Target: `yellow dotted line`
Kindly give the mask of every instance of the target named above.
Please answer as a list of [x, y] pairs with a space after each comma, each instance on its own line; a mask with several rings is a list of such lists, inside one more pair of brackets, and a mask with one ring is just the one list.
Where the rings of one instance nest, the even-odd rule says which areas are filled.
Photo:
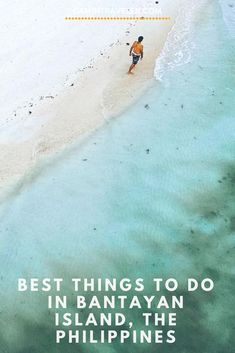
[[73, 21], [77, 21], [94, 20], [145, 20], [164, 21], [168, 21], [172, 18], [168, 17], [65, 17], [65, 20]]

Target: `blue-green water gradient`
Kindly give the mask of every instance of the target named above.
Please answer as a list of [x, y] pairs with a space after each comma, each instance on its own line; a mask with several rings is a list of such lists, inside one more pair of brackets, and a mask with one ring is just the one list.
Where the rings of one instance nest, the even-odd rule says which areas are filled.
[[[91, 352], [131, 352], [232, 353], [234, 348], [235, 234], [235, 212], [234, 197], [235, 167], [234, 163], [235, 147], [235, 126], [233, 113], [234, 67], [234, 42], [223, 20], [221, 9], [216, 1], [209, 1], [200, 18], [195, 19], [194, 29], [189, 40], [194, 42], [193, 56], [190, 63], [177, 67], [165, 75], [163, 82], [158, 82], [136, 105], [92, 135], [88, 140], [40, 171], [0, 207], [1, 271], [1, 317], [0, 352], [18, 353]], [[55, 345], [54, 338], [53, 320], [46, 310], [46, 302], [39, 296], [16, 294], [17, 277], [59, 277], [69, 278], [73, 276], [129, 278], [144, 277], [147, 283], [153, 277], [176, 277], [182, 287], [177, 293], [185, 295], [185, 310], [179, 313], [175, 345], [127, 345], [97, 346]], [[209, 277], [215, 281], [215, 290], [210, 294], [201, 292], [186, 294], [185, 281], [188, 277], [202, 278]]]

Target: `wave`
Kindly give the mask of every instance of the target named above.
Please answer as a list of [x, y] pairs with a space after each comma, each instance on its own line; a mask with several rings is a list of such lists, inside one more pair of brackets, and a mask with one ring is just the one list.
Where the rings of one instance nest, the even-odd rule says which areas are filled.
[[192, 53], [194, 48], [194, 44], [192, 39], [190, 35], [192, 32], [196, 12], [198, 11], [205, 1], [201, 0], [196, 2], [190, 2], [190, 6], [188, 1], [184, 3], [182, 7], [180, 7], [175, 23], [172, 29], [169, 33], [166, 42], [162, 51], [160, 55], [156, 60], [154, 75], [157, 80], [162, 80], [165, 73], [172, 70], [176, 67], [190, 62], [192, 57]]

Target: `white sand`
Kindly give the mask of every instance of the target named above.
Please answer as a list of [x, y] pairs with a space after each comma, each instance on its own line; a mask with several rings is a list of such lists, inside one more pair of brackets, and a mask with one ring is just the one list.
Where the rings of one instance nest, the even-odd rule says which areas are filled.
[[[123, 22], [85, 23], [81, 25], [76, 21], [72, 26], [75, 36], [76, 26], [80, 29], [74, 52], [71, 46], [66, 47], [67, 41], [71, 40], [74, 46], [74, 36], [63, 37], [62, 45], [58, 41], [60, 48], [60, 52], [55, 52], [53, 57], [54, 71], [50, 72], [50, 68], [45, 71], [46, 79], [38, 82], [35, 75], [36, 70], [32, 69], [33, 80], [24, 80], [18, 71], [19, 76], [12, 77], [7, 88], [12, 90], [12, 95], [7, 90], [7, 97], [2, 103], [2, 112], [0, 138], [0, 158], [1, 168], [0, 172], [1, 188], [0, 193], [6, 192], [6, 187], [20, 180], [42, 157], [52, 155], [70, 144], [75, 142], [103, 124], [106, 120], [117, 115], [136, 100], [152, 82], [156, 57], [159, 55], [167, 36], [174, 23], [177, 12], [177, 6], [181, 1], [167, 1], [162, 7], [163, 14], [171, 17], [171, 21], [159, 22], [138, 21], [134, 23]], [[140, 35], [144, 35], [144, 60], [137, 66], [135, 75], [126, 75], [131, 60], [128, 54], [130, 47], [125, 44], [133, 42]], [[17, 110], [17, 114], [9, 117], [10, 112], [8, 98], [12, 107], [24, 98], [28, 103]], [[29, 91], [35, 97], [40, 93], [45, 99], [27, 101], [26, 97]], [[41, 69], [45, 70], [47, 56], [40, 52], [40, 44], [37, 55], [42, 55]], [[74, 15], [74, 7], [65, 13], [65, 8], [59, 7], [59, 14]], [[28, 39], [28, 57], [30, 57], [30, 45], [33, 45], [32, 56], [35, 61], [35, 46]], [[73, 71], [65, 84], [58, 85], [64, 75]], [[67, 33], [64, 27], [72, 24], [64, 21], [63, 30]], [[46, 36], [45, 28], [42, 28], [41, 36]], [[14, 101], [15, 86], [19, 86]], [[85, 62], [90, 63], [84, 71]], [[76, 64], [76, 57], [80, 59], [80, 63]], [[129, 1], [137, 7], [137, 2]], [[53, 34], [59, 29], [55, 26]], [[50, 14], [50, 25], [53, 18]], [[62, 27], [58, 31], [61, 35]], [[18, 37], [19, 45], [21, 45], [21, 41]], [[117, 38], [115, 42], [109, 40]], [[50, 50], [50, 44], [46, 49]], [[51, 94], [51, 90], [57, 94]]]

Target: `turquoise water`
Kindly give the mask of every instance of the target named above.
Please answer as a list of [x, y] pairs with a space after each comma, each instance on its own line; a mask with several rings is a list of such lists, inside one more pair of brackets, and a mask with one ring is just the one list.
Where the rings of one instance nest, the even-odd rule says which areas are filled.
[[[1, 259], [1, 314], [0, 353], [77, 352], [143, 352], [228, 353], [233, 352], [235, 343], [234, 333], [235, 249], [235, 216], [234, 193], [235, 167], [234, 163], [235, 147], [235, 125], [233, 117], [234, 59], [234, 42], [223, 18], [221, 8], [216, 1], [209, 1], [203, 9], [203, 19], [197, 17], [189, 38], [194, 44], [191, 61], [167, 72], [162, 82], [158, 82], [135, 106], [91, 136], [88, 140], [49, 165], [37, 171], [0, 209]], [[54, 342], [53, 317], [47, 312], [45, 299], [38, 295], [16, 294], [17, 277], [73, 277], [143, 277], [147, 280], [153, 277], [176, 277], [181, 285], [178, 294], [185, 294], [185, 309], [179, 313], [175, 345], [153, 345], [111, 345], [81, 346], [63, 344], [57, 347]], [[201, 278], [210, 277], [215, 281], [215, 290], [209, 295], [200, 291], [189, 295], [185, 292], [185, 279], [189, 277]]]

